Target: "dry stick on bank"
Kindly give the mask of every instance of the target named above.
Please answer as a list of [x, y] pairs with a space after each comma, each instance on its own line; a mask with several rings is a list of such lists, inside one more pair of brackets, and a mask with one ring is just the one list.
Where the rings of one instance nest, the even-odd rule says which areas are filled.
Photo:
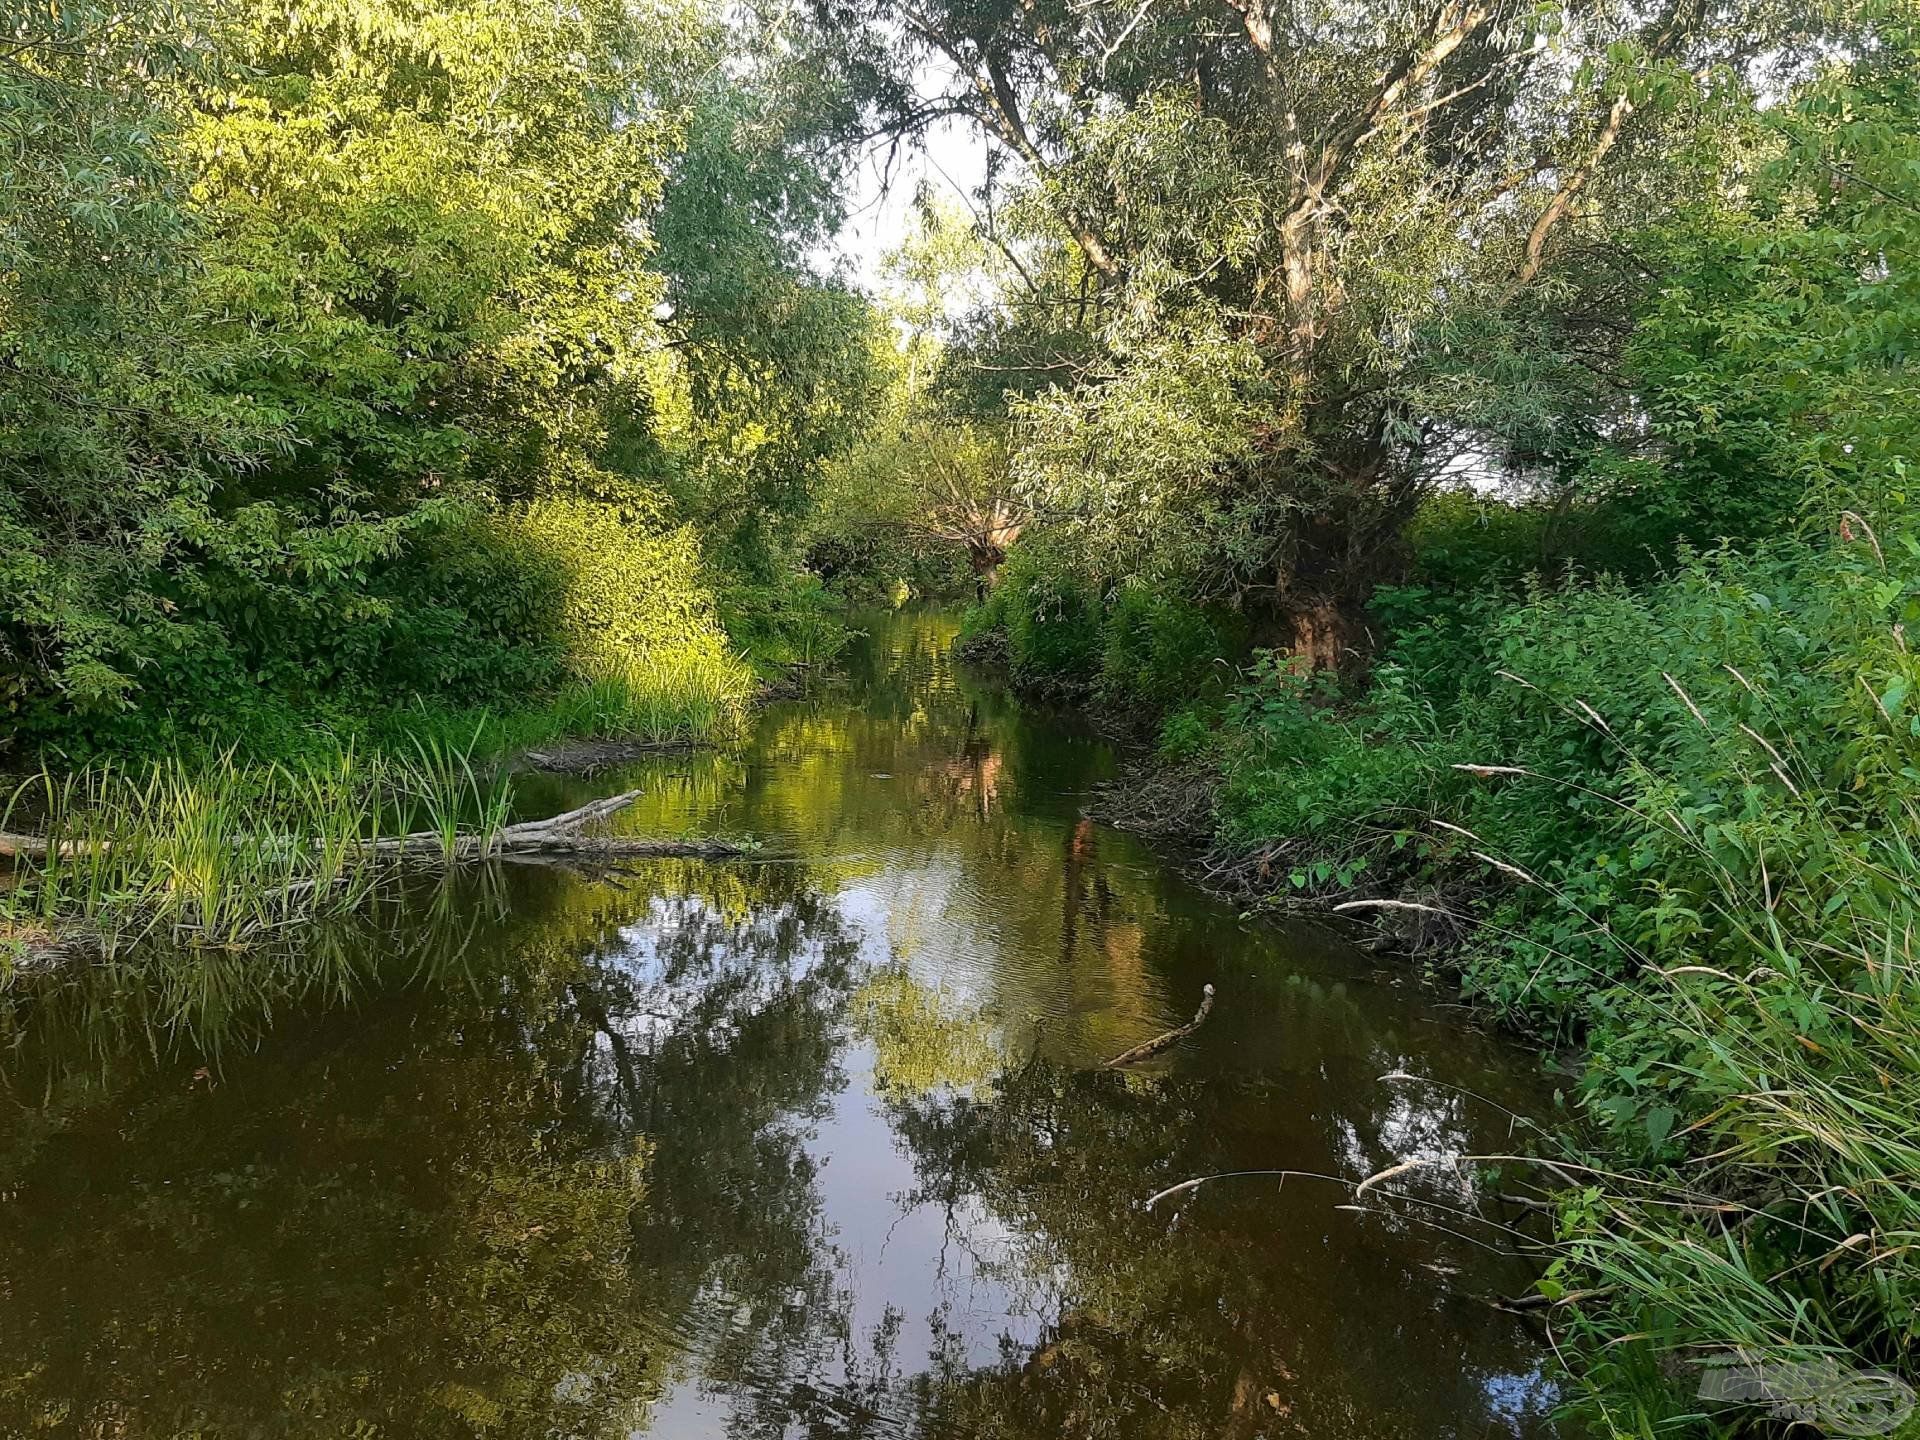
[[1210, 983], [1204, 986], [1202, 1001], [1192, 1021], [1184, 1025], [1167, 1031], [1118, 1055], [1106, 1062], [1105, 1068], [1120, 1068], [1147, 1060], [1159, 1054], [1193, 1033], [1205, 1022], [1213, 1006], [1215, 997], [1215, 987]]

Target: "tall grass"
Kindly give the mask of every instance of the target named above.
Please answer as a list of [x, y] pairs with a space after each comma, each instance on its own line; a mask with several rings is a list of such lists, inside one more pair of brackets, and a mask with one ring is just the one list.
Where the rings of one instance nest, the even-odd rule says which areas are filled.
[[356, 907], [390, 869], [365, 843], [378, 836], [430, 831], [449, 855], [463, 837], [498, 833], [511, 811], [511, 789], [503, 758], [561, 737], [615, 737], [659, 741], [697, 741], [737, 728], [751, 695], [751, 671], [719, 651], [689, 650], [631, 660], [571, 686], [544, 704], [518, 712], [448, 711], [420, 706], [393, 714], [363, 742], [322, 733], [298, 761], [243, 762], [233, 749], [202, 758], [171, 757], [137, 767], [109, 764], [31, 775], [0, 798], [0, 830], [31, 830], [52, 842], [45, 858], [18, 861], [0, 898], [0, 956], [7, 933], [43, 938], [82, 926], [109, 950], [160, 927], [204, 945], [245, 945], [278, 928]]
[[241, 764], [230, 752], [196, 762], [175, 756], [135, 771], [109, 765], [56, 775], [46, 770], [16, 785], [0, 812], [0, 828], [30, 829], [50, 842], [46, 856], [16, 861], [12, 885], [0, 899], [0, 925], [51, 932], [82, 925], [109, 950], [159, 927], [204, 944], [243, 945], [278, 927], [353, 908], [366, 898], [386, 868], [366, 841], [420, 826], [440, 835], [449, 854], [460, 835], [498, 831], [510, 803], [504, 774], [466, 747], [422, 740], [412, 755], [366, 757], [347, 746], [321, 762]]
[[464, 747], [437, 733], [412, 737], [411, 753], [390, 763], [390, 790], [410, 803], [411, 813], [393, 827], [394, 834], [425, 830], [438, 837], [442, 854], [451, 859], [460, 838], [472, 827], [484, 837], [494, 835], [504, 826], [511, 806], [511, 786], [503, 769], [482, 761], [476, 764], [475, 749], [482, 733], [479, 726]]
[[448, 709], [419, 705], [389, 714], [372, 732], [380, 748], [411, 753], [414, 743], [458, 744], [484, 755], [508, 754], [570, 738], [616, 738], [658, 743], [697, 742], [737, 732], [750, 704], [754, 680], [749, 666], [731, 656], [682, 651], [633, 658], [618, 665], [602, 666], [592, 678], [576, 680], [546, 701], [520, 710]]
[[[1651, 965], [1633, 986], [1614, 989], [1588, 1098], [1634, 1116], [1642, 1145], [1614, 1138], [1612, 1159], [1638, 1160], [1625, 1179], [1575, 1191], [1562, 1212], [1561, 1252], [1549, 1291], [1579, 1288], [1597, 1298], [1570, 1311], [1569, 1336], [1579, 1354], [1588, 1412], [1613, 1436], [1678, 1433], [1709, 1422], [1694, 1401], [1700, 1366], [1730, 1356], [1780, 1372], [1857, 1378], [1879, 1367], [1913, 1378], [1912, 1351], [1920, 1330], [1920, 975], [1913, 948], [1920, 921], [1920, 813], [1904, 805], [1885, 831], [1862, 832], [1851, 823], [1852, 805], [1814, 788], [1808, 780], [1771, 815], [1777, 845], [1818, 853], [1821, 885], [1755, 886], [1736, 866], [1711, 865], [1717, 886], [1704, 907], [1720, 934], [1712, 962]], [[1845, 1403], [1837, 1384], [1821, 1404]]]

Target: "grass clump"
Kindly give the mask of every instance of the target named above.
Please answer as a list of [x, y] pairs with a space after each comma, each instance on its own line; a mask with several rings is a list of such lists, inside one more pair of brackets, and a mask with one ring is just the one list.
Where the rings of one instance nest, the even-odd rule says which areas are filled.
[[104, 764], [56, 774], [46, 769], [15, 785], [0, 813], [0, 831], [18, 829], [46, 839], [45, 853], [15, 857], [8, 890], [0, 894], [0, 930], [14, 937], [15, 960], [80, 931], [108, 953], [157, 930], [207, 946], [246, 945], [273, 931], [360, 906], [391, 867], [369, 842], [381, 836], [431, 831], [450, 855], [460, 837], [496, 833], [511, 807], [508, 777], [479, 747], [477, 734], [458, 744], [440, 735], [417, 736], [410, 753], [368, 754], [344, 744], [322, 761], [243, 763], [230, 752], [202, 759], [174, 757], [132, 768]]
[[[1585, 1410], [1612, 1435], [1637, 1435], [1693, 1423], [1700, 1363], [1731, 1358], [1828, 1378], [1814, 1397], [1822, 1422], [1845, 1424], [1847, 1394], [1888, 1392], [1864, 1378], [1880, 1371], [1910, 1381], [1920, 1299], [1920, 988], [1913, 947], [1920, 911], [1920, 862], [1907, 839], [1920, 815], [1903, 808], [1900, 833], [1863, 845], [1843, 827], [1831, 832], [1829, 884], [1753, 892], [1731, 867], [1703, 917], [1728, 937], [1708, 954], [1652, 969], [1610, 995], [1586, 1092], [1590, 1105], [1613, 1130], [1611, 1153], [1634, 1163], [1631, 1181], [1582, 1187], [1563, 1204], [1560, 1257], [1543, 1286], [1549, 1297], [1584, 1288], [1595, 1298], [1566, 1310], [1565, 1333], [1581, 1355]], [[1821, 796], [1809, 796], [1802, 818], [1817, 828], [1846, 822]], [[1889, 1433], [1836, 1426], [1831, 1433]]]
[[204, 944], [245, 945], [276, 929], [358, 906], [391, 866], [367, 844], [376, 837], [431, 832], [449, 857], [465, 837], [493, 835], [505, 825], [513, 801], [507, 763], [518, 752], [564, 738], [617, 738], [659, 743], [703, 741], [736, 730], [749, 703], [753, 678], [750, 667], [722, 647], [708, 646], [634, 656], [567, 685], [545, 701], [517, 709], [453, 709], [420, 702], [344, 732], [316, 727], [288, 758], [245, 758], [237, 747], [59, 770], [47, 767], [15, 783], [0, 812], [0, 830], [29, 831], [49, 842], [45, 856], [17, 858], [0, 899], [0, 928], [16, 961], [82, 929], [98, 947], [109, 950], [158, 928]]
[[752, 669], [735, 655], [724, 653], [645, 655], [572, 682], [545, 699], [520, 708], [454, 707], [418, 700], [408, 707], [383, 714], [364, 727], [367, 740], [378, 749], [408, 752], [417, 744], [462, 744], [485, 756], [505, 756], [567, 738], [617, 738], [665, 744], [701, 742], [736, 734], [751, 703], [755, 681]]

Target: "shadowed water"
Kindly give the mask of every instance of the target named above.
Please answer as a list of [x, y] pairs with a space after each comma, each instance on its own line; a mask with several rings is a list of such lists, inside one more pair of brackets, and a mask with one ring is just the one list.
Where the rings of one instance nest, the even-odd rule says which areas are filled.
[[[636, 833], [729, 833], [765, 842], [749, 862], [633, 866], [606, 877], [521, 866], [411, 887], [288, 951], [146, 957], [45, 982], [10, 997], [0, 1115], [0, 1435], [338, 1436], [1473, 1437], [1549, 1434], [1543, 1339], [1484, 1302], [1530, 1283], [1513, 1235], [1461, 1213], [1486, 1204], [1476, 1174], [1435, 1166], [1355, 1198], [1339, 1183], [1417, 1157], [1512, 1149], [1509, 1108], [1541, 1112], [1537, 1060], [1477, 1033], [1395, 974], [1325, 937], [1239, 921], [1132, 839], [1083, 819], [1089, 789], [1114, 771], [1107, 746], [950, 665], [951, 621], [913, 614], [873, 618], [842, 689], [765, 709], [738, 751], [662, 758], [587, 782], [529, 779], [520, 802], [530, 814], [640, 784], [648, 795], [621, 823]], [[1128, 1074], [1099, 1062], [1190, 1016], [1207, 981], [1221, 1001], [1196, 1037]], [[1145, 1209], [1145, 1198], [1190, 1176], [1254, 1169], [1302, 1173], [1225, 1179]]]

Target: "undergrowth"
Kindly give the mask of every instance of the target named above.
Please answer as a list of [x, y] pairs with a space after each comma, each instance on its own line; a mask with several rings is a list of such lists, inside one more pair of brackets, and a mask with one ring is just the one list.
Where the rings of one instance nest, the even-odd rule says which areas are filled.
[[460, 835], [499, 828], [508, 807], [505, 777], [470, 749], [435, 739], [418, 739], [411, 754], [369, 755], [344, 746], [323, 762], [246, 764], [229, 755], [199, 760], [173, 758], [130, 768], [105, 765], [60, 773], [43, 771], [15, 785], [0, 813], [0, 829], [28, 829], [48, 843], [45, 855], [15, 858], [10, 888], [0, 898], [0, 928], [24, 935], [69, 935], [80, 929], [107, 954], [158, 929], [214, 946], [243, 945], [277, 929], [355, 907], [365, 900], [385, 868], [366, 842], [379, 836], [432, 830], [450, 853]]
[[111, 951], [158, 928], [213, 946], [247, 944], [274, 930], [358, 906], [389, 868], [363, 842], [376, 837], [430, 831], [449, 854], [462, 836], [497, 832], [511, 808], [507, 761], [518, 752], [562, 738], [613, 737], [661, 742], [705, 740], [737, 729], [750, 697], [751, 670], [725, 654], [638, 659], [599, 679], [577, 681], [542, 703], [515, 710], [451, 709], [422, 703], [374, 717], [356, 733], [312, 727], [285, 758], [257, 759], [229, 749], [40, 770], [12, 782], [0, 805], [0, 831], [25, 831], [50, 842], [47, 856], [15, 858], [0, 900], [0, 960], [45, 952], [82, 933], [93, 949]]
[[1690, 554], [1654, 583], [1532, 584], [1467, 627], [1449, 613], [1399, 627], [1358, 699], [1271, 656], [1251, 667], [1218, 728], [1176, 710], [1163, 731], [1169, 756], [1206, 755], [1221, 775], [1216, 840], [1221, 853], [1258, 863], [1270, 890], [1337, 903], [1399, 935], [1418, 922], [1437, 923], [1468, 993], [1522, 1029], [1587, 1045], [1578, 1095], [1589, 1123], [1576, 1184], [1562, 1194], [1560, 1257], [1546, 1283], [1554, 1324], [1584, 1382], [1581, 1405], [1607, 1434], [1640, 1437], [1703, 1423], [1695, 1362], [1733, 1355], [1833, 1376], [1886, 1367], [1910, 1379], [1920, 1293], [1920, 979], [1912, 946], [1920, 912], [1920, 673], [1905, 636], [1920, 615], [1920, 539], [1903, 523], [1883, 534], [1851, 514], [1825, 538]]

